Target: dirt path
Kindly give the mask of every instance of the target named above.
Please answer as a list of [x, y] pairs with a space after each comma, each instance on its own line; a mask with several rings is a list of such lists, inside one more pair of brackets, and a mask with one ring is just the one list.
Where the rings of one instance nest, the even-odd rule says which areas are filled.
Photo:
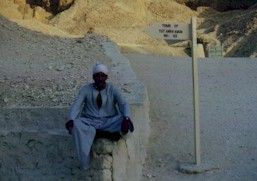
[[232, 59], [216, 60], [210, 59], [199, 61], [200, 103], [201, 143], [201, 157], [203, 163], [210, 163], [220, 168], [216, 171], [198, 175], [191, 175], [183, 174], [177, 171], [178, 163], [183, 162], [189, 163], [194, 162], [193, 121], [192, 89], [191, 66], [190, 58], [180, 58], [135, 54], [125, 54], [129, 59], [134, 70], [140, 79], [147, 87], [150, 101], [151, 136], [147, 151], [148, 155], [145, 167], [143, 180], [164, 181], [172, 180], [181, 181], [187, 180], [191, 181], [198, 180], [209, 181], [224, 180], [255, 180], [257, 176], [256, 172], [257, 164], [256, 156], [257, 152], [256, 133], [257, 126], [256, 121], [257, 114], [255, 108], [257, 104], [256, 84], [257, 74], [255, 70], [257, 66], [257, 60], [245, 59]]

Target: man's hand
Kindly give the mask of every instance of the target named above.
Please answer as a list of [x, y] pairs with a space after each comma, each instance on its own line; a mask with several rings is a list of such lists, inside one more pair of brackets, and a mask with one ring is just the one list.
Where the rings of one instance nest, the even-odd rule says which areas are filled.
[[73, 120], [68, 120], [70, 121], [66, 122], [66, 128], [69, 132], [69, 134], [71, 134], [73, 126]]
[[130, 126], [130, 118], [125, 116], [123, 119], [123, 121], [121, 127], [121, 132], [124, 134], [128, 133]]

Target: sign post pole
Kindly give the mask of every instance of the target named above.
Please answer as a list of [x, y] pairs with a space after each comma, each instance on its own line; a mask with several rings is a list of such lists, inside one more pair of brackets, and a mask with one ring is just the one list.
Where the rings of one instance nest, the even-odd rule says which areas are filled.
[[197, 27], [196, 22], [196, 17], [192, 17], [191, 24], [166, 23], [155, 23], [153, 24], [145, 30], [149, 35], [155, 38], [163, 39], [171, 43], [175, 43], [181, 41], [187, 40], [191, 40], [192, 44], [192, 70], [193, 92], [193, 96], [194, 118], [194, 135], [195, 157], [195, 164], [191, 165], [192, 164], [180, 164], [179, 169], [182, 172], [191, 174], [194, 173], [203, 173], [211, 170], [218, 169], [209, 164], [201, 164], [200, 145], [200, 132], [199, 109], [199, 94], [198, 71], [197, 48], [197, 35], [196, 31]]
[[195, 147], [195, 159], [196, 165], [200, 165], [201, 164], [200, 147], [200, 130], [199, 111], [199, 92], [198, 73], [198, 69], [197, 50], [197, 43], [196, 24], [196, 17], [192, 17], [191, 21], [192, 31], [192, 70], [193, 76], [192, 74], [193, 80], [193, 93], [194, 111], [194, 129]]

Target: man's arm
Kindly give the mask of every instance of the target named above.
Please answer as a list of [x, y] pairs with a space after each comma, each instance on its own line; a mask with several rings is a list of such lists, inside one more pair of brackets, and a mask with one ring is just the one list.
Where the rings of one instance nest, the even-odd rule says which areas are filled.
[[84, 86], [80, 91], [71, 107], [71, 109], [69, 115], [69, 120], [70, 121], [66, 122], [65, 126], [69, 133], [70, 134], [71, 134], [73, 126], [73, 122], [78, 116], [80, 112], [85, 99], [86, 91]]
[[74, 102], [71, 107], [69, 115], [69, 119], [71, 120], [75, 120], [78, 117], [84, 103], [84, 102], [86, 95], [86, 87], [83, 87], [79, 92], [79, 93], [76, 98]]
[[132, 133], [134, 131], [134, 127], [132, 122], [131, 119], [131, 111], [129, 103], [126, 100], [123, 96], [121, 92], [116, 88], [114, 88], [114, 90], [115, 98], [118, 104], [120, 112], [121, 112], [124, 117], [123, 120], [121, 127], [121, 132], [124, 134], [128, 133], [129, 129]]

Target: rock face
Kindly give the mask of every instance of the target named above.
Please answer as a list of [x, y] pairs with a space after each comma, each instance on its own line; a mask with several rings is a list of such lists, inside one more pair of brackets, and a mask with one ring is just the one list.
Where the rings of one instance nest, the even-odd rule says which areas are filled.
[[12, 19], [21, 19], [28, 20], [35, 19], [41, 22], [46, 23], [57, 14], [65, 10], [66, 10], [73, 4], [74, 0], [16, 0], [12, 1], [1, 1], [0, 4], [0, 14], [1, 14]]
[[[32, 6], [38, 6], [42, 7], [47, 11], [51, 13], [56, 14], [62, 11], [67, 9], [73, 4], [74, 0], [28, 0], [27, 2], [30, 6], [34, 7]], [[22, 0], [18, 0], [20, 1]]]
[[252, 6], [256, 3], [256, 1], [248, 0], [241, 1], [235, 0], [211, 0], [213, 1], [205, 0], [194, 0], [196, 1], [188, 0], [175, 0], [179, 3], [184, 4], [191, 8], [196, 10], [198, 8], [196, 7], [205, 6], [210, 7], [219, 11], [237, 10], [242, 9], [247, 9]]
[[74, 0], [59, 0], [58, 8], [58, 12], [60, 12], [69, 8], [74, 2]]
[[[215, 9], [219, 11], [235, 10], [240, 9], [247, 9], [255, 4], [257, 2], [250, 0], [239, 1], [223, 0], [216, 0], [212, 1], [206, 0], [199, 0], [195, 1], [189, 0], [176, 0], [177, 3], [183, 4], [191, 8], [196, 10], [197, 8], [198, 7], [203, 6], [207, 6]], [[66, 10], [70, 8], [74, 2], [74, 0], [27, 0], [29, 1], [21, 0], [15, 0], [14, 2], [17, 4], [24, 4], [26, 3], [33, 7], [34, 6], [38, 6], [42, 7], [47, 11], [54, 14], [60, 13], [61, 11]]]
[[159, 1], [153, 0], [133, 0], [129, 1], [125, 0], [116, 1], [116, 0], [97, 1], [93, 0], [55, 1], [40, 1], [32, 0], [30, 5], [26, 4], [24, 0], [18, 0], [12, 1], [2, 0], [0, 3], [0, 14], [18, 23], [18, 24], [34, 31], [38, 31], [46, 34], [69, 37], [82, 37], [88, 33], [93, 33], [106, 36], [118, 44], [123, 52], [138, 52], [170, 55], [171, 56], [187, 56], [188, 42], [182, 42], [176, 45], [168, 46], [163, 39], [156, 39], [151, 37], [145, 33], [145, 28], [154, 22], [162, 22], [189, 23], [192, 16], [197, 16], [198, 36], [200, 38], [204, 37], [204, 41], [212, 44], [216, 42], [224, 45], [224, 56], [239, 56], [256, 57], [254, 42], [249, 42], [256, 39], [255, 31], [256, 17], [256, 9], [254, 9], [254, 1], [235, 1], [227, 0], [223, 1], [219, 0], [212, 1], [202, 0], [193, 1], [189, 0], [163, 0]]

